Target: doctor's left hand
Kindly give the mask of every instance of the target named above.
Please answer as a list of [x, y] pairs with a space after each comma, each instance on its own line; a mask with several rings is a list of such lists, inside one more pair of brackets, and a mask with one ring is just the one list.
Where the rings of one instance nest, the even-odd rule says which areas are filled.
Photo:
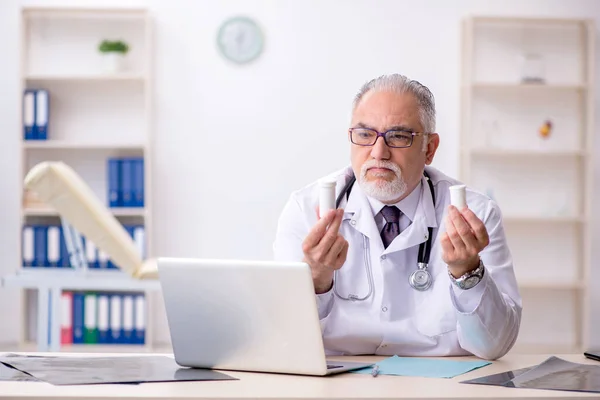
[[478, 267], [479, 263], [479, 254], [489, 243], [489, 238], [487, 230], [484, 223], [469, 209], [465, 208], [459, 211], [455, 206], [449, 205], [446, 220], [446, 231], [442, 235], [440, 241], [442, 249], [442, 259], [446, 263], [451, 274], [456, 278]]

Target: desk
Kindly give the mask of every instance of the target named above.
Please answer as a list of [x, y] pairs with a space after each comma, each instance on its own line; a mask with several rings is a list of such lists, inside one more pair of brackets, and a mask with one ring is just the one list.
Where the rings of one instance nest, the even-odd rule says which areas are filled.
[[[235, 381], [149, 383], [138, 385], [108, 385], [54, 386], [50, 384], [37, 382], [0, 382], [0, 399], [144, 399], [254, 399], [258, 398], [283, 399], [423, 399], [480, 398], [506, 399], [600, 397], [596, 395], [583, 393], [510, 388], [465, 384], [459, 384], [460, 381], [509, 370], [535, 365], [546, 359], [549, 355], [526, 355], [510, 354], [483, 368], [449, 379], [421, 378], [381, 375], [375, 378], [367, 374], [346, 373], [327, 377], [315, 377], [223, 371], [227, 374], [240, 379]], [[557, 355], [569, 361], [593, 364], [597, 361], [588, 360], [582, 355]], [[378, 361], [383, 357], [349, 357], [344, 359], [358, 361]], [[66, 356], [77, 356], [76, 354], [60, 353]], [[121, 353], [114, 356], [128, 354]]]

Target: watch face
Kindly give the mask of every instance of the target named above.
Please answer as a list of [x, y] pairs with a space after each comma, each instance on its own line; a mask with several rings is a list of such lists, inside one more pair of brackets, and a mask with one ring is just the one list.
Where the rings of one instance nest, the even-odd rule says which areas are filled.
[[476, 285], [479, 281], [479, 277], [475, 276], [474, 276], [467, 278], [464, 283], [464, 285], [466, 288], [470, 288]]
[[244, 17], [235, 17], [224, 22], [219, 30], [217, 38], [217, 43], [220, 51], [223, 56], [232, 61], [240, 64], [249, 62], [257, 58], [263, 50], [263, 35], [261, 30], [257, 24], [251, 19]]

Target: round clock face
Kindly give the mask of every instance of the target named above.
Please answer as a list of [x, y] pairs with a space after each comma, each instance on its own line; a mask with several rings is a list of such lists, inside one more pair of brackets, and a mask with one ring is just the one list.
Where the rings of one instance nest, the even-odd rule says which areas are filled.
[[218, 45], [221, 52], [227, 59], [240, 64], [249, 62], [257, 58], [262, 51], [263, 45], [263, 35], [257, 24], [251, 19], [244, 17], [235, 17], [224, 22], [219, 30], [217, 40]]

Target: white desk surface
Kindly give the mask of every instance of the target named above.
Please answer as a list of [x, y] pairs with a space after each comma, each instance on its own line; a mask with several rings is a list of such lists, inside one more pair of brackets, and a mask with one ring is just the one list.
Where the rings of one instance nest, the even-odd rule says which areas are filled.
[[[483, 385], [461, 384], [460, 381], [501, 372], [536, 365], [551, 355], [529, 355], [509, 354], [487, 366], [451, 379], [423, 378], [381, 375], [374, 378], [368, 374], [345, 373], [326, 377], [314, 377], [274, 374], [222, 371], [240, 380], [234, 381], [224, 381], [149, 383], [137, 385], [101, 385], [57, 386], [40, 382], [0, 382], [0, 399], [164, 399], [254, 399], [258, 398], [277, 399], [437, 399], [464, 398], [493, 398], [498, 399], [595, 397], [600, 399], [600, 394], [530, 389], [509, 388]], [[557, 356], [569, 361], [600, 365], [597, 361], [589, 360], [582, 355], [572, 355], [558, 354]], [[343, 359], [365, 361], [377, 361], [383, 357], [348, 357]], [[120, 352], [119, 354], [97, 354], [104, 356], [132, 355]], [[65, 356], [78, 356], [72, 353], [59, 353]], [[471, 359], [462, 356], [460, 360]], [[44, 353], [26, 353], [39, 355]], [[57, 356], [56, 352], [49, 355]]]

